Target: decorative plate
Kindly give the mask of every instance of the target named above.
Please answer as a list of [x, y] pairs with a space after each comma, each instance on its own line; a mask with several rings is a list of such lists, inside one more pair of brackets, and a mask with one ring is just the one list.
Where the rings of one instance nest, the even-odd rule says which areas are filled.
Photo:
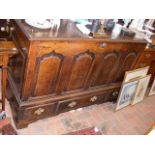
[[46, 20], [33, 20], [25, 19], [25, 21], [27, 24], [36, 28], [43, 29], [48, 29], [52, 27], [50, 26], [52, 26], [50, 22]]

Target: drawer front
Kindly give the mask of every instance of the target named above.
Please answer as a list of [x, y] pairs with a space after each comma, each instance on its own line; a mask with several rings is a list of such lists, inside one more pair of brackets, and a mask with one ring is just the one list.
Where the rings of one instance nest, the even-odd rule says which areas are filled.
[[57, 108], [56, 113], [59, 113], [68, 111], [83, 107], [92, 105], [96, 104], [100, 104], [109, 100], [110, 99], [112, 99], [111, 93], [107, 92], [100, 94], [90, 95], [83, 97], [79, 97], [63, 101], [60, 101], [58, 104]]
[[[95, 104], [99, 101], [99, 96], [95, 95], [93, 96], [92, 94], [92, 96], [80, 98], [74, 98], [70, 100], [63, 101], [58, 103], [58, 107], [57, 108], [56, 113], [59, 113], [68, 111], [79, 108]], [[100, 97], [101, 99], [101, 96]]]
[[21, 109], [20, 114], [21, 112], [20, 116], [21, 114], [20, 120], [22, 116], [23, 120], [24, 119], [31, 121], [37, 120], [43, 118], [50, 117], [48, 116], [53, 116], [55, 115], [56, 107], [56, 103], [51, 103], [53, 104], [48, 103], [50, 104], [46, 104], [41, 106], [35, 106], [31, 108], [24, 109], [23, 113]]
[[120, 88], [115, 88], [117, 89], [113, 89], [113, 91], [110, 91], [109, 94], [108, 92], [106, 97], [104, 101], [105, 102], [110, 101], [116, 103], [117, 99], [119, 94]]

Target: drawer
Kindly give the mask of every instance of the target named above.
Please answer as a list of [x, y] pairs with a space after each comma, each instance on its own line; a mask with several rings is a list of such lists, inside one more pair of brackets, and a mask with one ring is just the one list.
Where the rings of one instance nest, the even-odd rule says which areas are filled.
[[116, 103], [117, 99], [119, 94], [120, 88], [116, 88], [118, 89], [115, 89], [112, 91], [108, 93], [107, 94], [105, 102], [110, 101]]
[[41, 106], [36, 106], [29, 108], [24, 109], [23, 112], [21, 109], [20, 111], [22, 116], [20, 116], [24, 119], [32, 121], [37, 120], [43, 118], [50, 117], [48, 116], [53, 116], [55, 115], [56, 107], [56, 103], [47, 103], [49, 104], [39, 105]]
[[63, 101], [60, 101], [58, 104], [57, 108], [56, 113], [59, 113], [68, 111], [83, 107], [92, 105], [97, 104], [103, 103], [106, 96], [106, 94], [100, 94], [98, 95], [92, 95], [81, 97], [79, 97]]

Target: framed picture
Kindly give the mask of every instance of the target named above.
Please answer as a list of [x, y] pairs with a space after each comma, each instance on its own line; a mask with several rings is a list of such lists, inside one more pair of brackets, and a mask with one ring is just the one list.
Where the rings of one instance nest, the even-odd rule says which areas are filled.
[[146, 135], [155, 135], [155, 122], [152, 127], [147, 131]]
[[128, 82], [123, 84], [121, 88], [119, 96], [117, 101], [116, 110], [117, 110], [121, 109], [130, 104], [131, 104], [133, 98], [137, 88], [138, 83], [138, 79], [137, 81]]
[[155, 95], [155, 77], [154, 80], [149, 93], [148, 96]]
[[134, 96], [131, 104], [133, 105], [142, 101], [143, 100], [146, 93], [146, 91], [148, 87], [149, 82], [151, 77], [151, 75], [148, 75], [139, 79], [138, 84], [135, 95]]
[[145, 67], [137, 69], [131, 71], [127, 71], [125, 74], [125, 77], [123, 83], [131, 81], [135, 80], [133, 79], [138, 79], [138, 78], [146, 76], [148, 72], [149, 68], [149, 66], [148, 66], [146, 67]]

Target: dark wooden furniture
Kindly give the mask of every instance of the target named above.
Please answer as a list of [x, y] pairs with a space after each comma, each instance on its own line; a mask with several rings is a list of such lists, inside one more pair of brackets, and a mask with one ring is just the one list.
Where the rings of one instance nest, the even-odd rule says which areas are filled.
[[10, 41], [11, 40], [10, 33], [10, 20], [8, 19], [0, 19], [0, 41], [5, 41], [9, 40]]
[[14, 113], [14, 118], [18, 129], [25, 127], [30, 123], [39, 119], [56, 115], [60, 113], [86, 106], [102, 103], [106, 101], [115, 101], [117, 97], [125, 71], [131, 70], [135, 68], [136, 61], [143, 51], [146, 45], [145, 40], [124, 38], [111, 39], [109, 34], [107, 38], [101, 39], [94, 39], [81, 33], [76, 27], [74, 23], [68, 20], [62, 20], [60, 27], [57, 31], [51, 30], [39, 30], [28, 25], [22, 20], [17, 20], [12, 22], [14, 29], [12, 36], [13, 40], [20, 54], [12, 57], [9, 63], [8, 76], [8, 88], [7, 95]]
[[2, 69], [2, 76], [1, 80], [2, 80], [1, 84], [2, 90], [1, 89], [2, 95], [2, 110], [6, 111], [5, 110], [5, 106], [6, 92], [6, 88], [7, 72], [7, 67], [9, 59], [11, 56], [17, 53], [14, 43], [11, 41], [1, 41], [0, 44], [0, 65]]
[[153, 48], [149, 47], [151, 48], [146, 48], [139, 58], [136, 64], [136, 68], [148, 66], [150, 66], [149, 72], [147, 73], [152, 74], [152, 76], [150, 82], [150, 86], [151, 86], [155, 76], [155, 48]]

